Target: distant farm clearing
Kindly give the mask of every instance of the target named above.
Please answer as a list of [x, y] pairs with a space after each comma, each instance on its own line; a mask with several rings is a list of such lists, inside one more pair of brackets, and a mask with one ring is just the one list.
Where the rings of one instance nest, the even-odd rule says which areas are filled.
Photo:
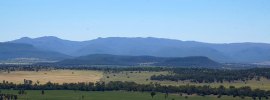
[[60, 84], [64, 83], [68, 83], [87, 82], [95, 82], [100, 80], [103, 76], [102, 72], [96, 71], [91, 71], [69, 70], [52, 70], [50, 71], [37, 71], [39, 72], [33, 71], [11, 71], [10, 73], [6, 72], [0, 72], [0, 81], [6, 81], [16, 83], [23, 83], [24, 81], [24, 79], [33, 81], [33, 84], [38, 82], [38, 80], [40, 84], [43, 84], [49, 82], [49, 81], [53, 83], [60, 83]]

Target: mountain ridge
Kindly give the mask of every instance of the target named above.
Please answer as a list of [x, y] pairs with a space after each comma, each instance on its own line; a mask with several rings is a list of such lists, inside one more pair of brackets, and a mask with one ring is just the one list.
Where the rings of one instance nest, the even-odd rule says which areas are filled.
[[253, 43], [249, 42], [239, 43], [208, 43], [192, 41], [183, 41], [174, 39], [170, 39], [149, 37], [146, 38], [138, 37], [133, 38], [129, 37], [128, 38], [124, 37], [118, 37], [100, 38], [84, 41], [73, 41], [65, 40], [55, 37], [42, 37], [38, 38], [23, 38], [9, 42], [16, 43], [22, 43], [34, 45], [36, 47], [45, 50], [53, 51], [77, 57], [92, 54], [103, 54], [126, 55], [136, 56], [145, 55], [161, 57], [175, 57], [198, 56], [205, 56], [220, 62], [229, 62], [252, 63], [270, 61], [270, 44], [264, 43]]
[[0, 43], [0, 60], [7, 60], [21, 58], [36, 58], [52, 60], [60, 60], [68, 58], [70, 58], [70, 56], [62, 54], [57, 52], [41, 50], [37, 48], [36, 48], [32, 45], [28, 44], [16, 43]]
[[199, 56], [181, 57], [164, 57], [144, 56], [137, 56], [121, 55], [101, 54], [91, 54], [89, 55], [83, 56], [75, 58], [63, 60], [56, 63], [54, 64], [63, 65], [96, 65], [115, 66], [158, 66], [177, 67], [202, 67], [213, 68], [217, 68], [221, 66], [222, 65], [206, 57]]

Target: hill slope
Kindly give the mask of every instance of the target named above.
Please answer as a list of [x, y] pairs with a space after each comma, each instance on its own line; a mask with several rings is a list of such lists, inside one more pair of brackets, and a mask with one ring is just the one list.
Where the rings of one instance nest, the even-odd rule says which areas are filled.
[[69, 58], [71, 57], [60, 53], [55, 52], [47, 51], [40, 50], [31, 45], [27, 44], [10, 43], [0, 43], [0, 60], [4, 60], [20, 58], [36, 58], [52, 60], [59, 60]]
[[196, 67], [218, 67], [220, 64], [214, 61], [213, 61], [206, 57], [163, 57], [143, 56], [126, 56], [120, 55], [100, 54], [94, 54], [92, 55], [91, 55], [79, 57], [73, 59], [69, 59], [58, 62], [55, 64], [66, 65], [104, 65], [123, 66], [165, 66], [184, 67], [191, 67], [189, 66]]

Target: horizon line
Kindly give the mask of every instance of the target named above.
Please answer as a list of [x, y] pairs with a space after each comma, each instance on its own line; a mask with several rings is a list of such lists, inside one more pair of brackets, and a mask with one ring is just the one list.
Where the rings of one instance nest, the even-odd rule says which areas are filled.
[[239, 42], [206, 42], [202, 41], [190, 40], [184, 40], [171, 38], [155, 37], [150, 36], [142, 37], [134, 37], [136, 36], [132, 37], [124, 36], [123, 37], [119, 36], [105, 37], [98, 37], [86, 40], [77, 40], [63, 39], [65, 38], [49, 35], [47, 36], [41, 36], [33, 37], [25, 36], [18, 38], [13, 39], [11, 40], [5, 41], [1, 41], [1, 43], [9, 42], [25, 38], [34, 39], [44, 38], [49, 37], [56, 38], [62, 40], [77, 42], [82, 42], [94, 40], [98, 39], [107, 38], [146, 38], [144, 39], [148, 38], [152, 38], [161, 39], [173, 40], [185, 42], [198, 42], [202, 43], [215, 44], [231, 44], [246, 43], [253, 43], [257, 44], [255, 43], [262, 44], [270, 44], [270, 43], [262, 42], [257, 42], [245, 41], [241, 42], [243, 41]]

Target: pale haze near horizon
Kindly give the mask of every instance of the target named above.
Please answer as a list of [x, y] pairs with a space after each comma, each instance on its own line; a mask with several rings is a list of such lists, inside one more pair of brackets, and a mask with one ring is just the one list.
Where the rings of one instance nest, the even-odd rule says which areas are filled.
[[270, 1], [268, 0], [213, 0], [130, 0], [76, 0], [46, 0], [42, 1], [36, 0], [2, 0], [0, 3], [0, 41], [8, 41], [24, 37], [29, 37], [34, 38], [44, 36], [55, 36], [63, 39], [79, 41], [94, 39], [100, 37], [151, 37], [166, 38], [182, 40], [187, 40], [214, 43], [252, 42], [270, 43]]

